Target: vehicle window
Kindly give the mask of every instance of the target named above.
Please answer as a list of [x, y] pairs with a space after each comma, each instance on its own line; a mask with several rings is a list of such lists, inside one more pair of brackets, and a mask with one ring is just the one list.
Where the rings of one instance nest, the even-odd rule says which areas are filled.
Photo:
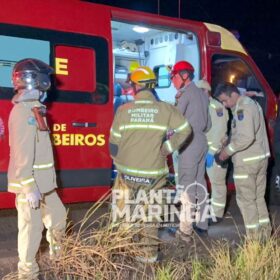
[[226, 82], [231, 82], [237, 86], [241, 94], [245, 94], [258, 101], [264, 111], [266, 107], [266, 96], [264, 91], [256, 77], [253, 72], [248, 65], [241, 58], [233, 56], [227, 55], [214, 55], [212, 58], [212, 68], [211, 75], [212, 87], [213, 91], [219, 83]]
[[[7, 24], [0, 24], [0, 44], [1, 48], [0, 55], [0, 99], [11, 99], [13, 95], [13, 90], [11, 82], [11, 74], [14, 64], [21, 59], [32, 57], [43, 61], [50, 65], [55, 69], [55, 73], [52, 77], [53, 81], [47, 101], [88, 104], [106, 104], [109, 99], [109, 73], [108, 42], [102, 37], [70, 33], [11, 25]], [[73, 42], [78, 42], [78, 46], [73, 45]]]
[[50, 42], [46, 41], [16, 37], [6, 36], [0, 35], [0, 44], [1, 48], [0, 57], [0, 88], [8, 95], [5, 97], [10, 98], [12, 91], [12, 85], [11, 81], [12, 69], [16, 62], [22, 59], [32, 57], [40, 60], [50, 65]]
[[114, 78], [115, 80], [125, 82], [127, 80], [128, 76], [128, 71], [126, 67], [124, 66], [116, 65], [115, 70], [115, 76]]

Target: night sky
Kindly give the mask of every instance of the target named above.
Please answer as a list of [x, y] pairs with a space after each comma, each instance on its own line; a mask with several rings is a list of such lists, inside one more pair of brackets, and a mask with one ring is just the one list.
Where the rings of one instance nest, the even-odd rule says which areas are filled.
[[178, 17], [179, 13], [178, 3], [180, 2], [180, 16], [183, 18], [213, 23], [220, 25], [230, 30], [238, 30], [241, 42], [251, 55], [263, 73], [274, 91], [280, 93], [280, 0], [187, 0], [141, 0], [137, 1], [129, 0], [90, 0], [89, 2], [111, 5], [124, 8], [154, 13], [158, 14], [158, 2], [160, 8], [159, 10], [161, 15]]

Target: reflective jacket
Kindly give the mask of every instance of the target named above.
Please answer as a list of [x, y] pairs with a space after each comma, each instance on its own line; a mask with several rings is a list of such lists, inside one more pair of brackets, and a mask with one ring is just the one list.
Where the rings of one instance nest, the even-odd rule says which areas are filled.
[[[143, 177], [157, 177], [168, 173], [168, 169], [166, 165], [166, 156], [179, 148], [191, 133], [191, 128], [188, 122], [176, 108], [175, 106], [163, 102], [157, 101], [151, 92], [147, 90], [143, 90], [137, 93], [135, 101], [126, 104], [119, 107], [113, 122], [110, 135], [110, 149], [111, 155], [118, 170], [125, 174]], [[166, 136], [171, 130], [173, 134], [168, 141]]]
[[49, 132], [47, 131], [39, 131], [35, 117], [31, 109], [36, 106], [39, 107], [43, 106], [40, 102], [36, 101], [23, 102], [15, 103], [9, 117], [9, 134], [10, 158], [8, 172], [8, 191], [15, 193], [28, 193], [34, 191], [37, 187], [41, 193], [46, 193], [57, 187], [52, 147]]
[[226, 140], [227, 130], [227, 126], [228, 120], [229, 118], [227, 109], [224, 107], [222, 103], [211, 97], [209, 99], [209, 112], [211, 120], [212, 126], [210, 129], [206, 134], [207, 139], [208, 143], [208, 151], [212, 154], [214, 154], [219, 151], [222, 147], [222, 142], [225, 138]]
[[231, 129], [231, 139], [229, 144], [226, 148], [227, 155], [232, 155], [232, 160], [235, 166], [241, 166], [245, 164], [253, 164], [256, 162], [266, 158], [270, 156], [268, 140], [265, 124], [263, 113], [261, 108], [259, 104], [250, 98], [246, 96], [240, 96], [235, 107], [236, 108], [232, 108], [233, 117]]

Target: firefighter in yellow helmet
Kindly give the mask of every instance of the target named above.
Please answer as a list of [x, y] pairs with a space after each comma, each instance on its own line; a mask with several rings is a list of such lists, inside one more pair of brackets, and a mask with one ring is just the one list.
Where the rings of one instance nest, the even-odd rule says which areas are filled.
[[214, 215], [210, 221], [211, 224], [216, 223], [221, 221], [223, 217], [226, 204], [227, 189], [226, 184], [227, 164], [223, 166], [217, 164], [214, 159], [214, 155], [221, 150], [227, 138], [227, 125], [229, 117], [227, 110], [222, 103], [215, 99], [210, 95], [211, 87], [206, 80], [200, 80], [196, 82], [197, 87], [203, 89], [205, 93], [209, 96], [209, 112], [211, 120], [212, 126], [206, 134], [207, 139], [208, 143], [208, 151], [206, 157], [206, 168], [207, 174], [211, 184], [211, 205], [212, 215]]
[[16, 206], [18, 213], [18, 252], [19, 256], [18, 269], [19, 279], [38, 279], [39, 268], [35, 258], [39, 248], [44, 225], [47, 229], [46, 237], [50, 246], [50, 256], [55, 258], [59, 252], [60, 248], [60, 241], [64, 233], [66, 222], [66, 211], [55, 190], [57, 186], [54, 165], [54, 161], [48, 126], [45, 119], [46, 108], [39, 100], [45, 99], [47, 91], [51, 84], [49, 75], [52, 73], [52, 68], [48, 65], [39, 60], [30, 58], [21, 60], [15, 64], [12, 75], [12, 80], [15, 92], [12, 102], [14, 105], [9, 117], [9, 134], [10, 158], [8, 172], [8, 191], [16, 194]]
[[[133, 102], [123, 105], [118, 109], [113, 122], [110, 135], [110, 152], [118, 171], [118, 175], [114, 185], [113, 194], [120, 189], [129, 193], [129, 198], [137, 197], [138, 192], [144, 192], [149, 198], [151, 191], [160, 192], [166, 182], [166, 177], [168, 170], [166, 163], [166, 156], [179, 148], [186, 140], [191, 133], [191, 128], [188, 122], [178, 110], [172, 105], [162, 102], [157, 101], [153, 95], [151, 90], [155, 87], [156, 81], [155, 75], [149, 67], [141, 66], [131, 73], [131, 80], [136, 95]], [[158, 232], [158, 224], [153, 224], [147, 227], [144, 223], [140, 240], [141, 243], [146, 244], [143, 248], [143, 255], [139, 260], [143, 262], [155, 262], [157, 259], [158, 250], [156, 241]], [[123, 208], [128, 204], [123, 196], [116, 203], [113, 207]], [[172, 136], [168, 140], [166, 136], [169, 131], [173, 131]], [[147, 209], [151, 206], [146, 203], [143, 208]], [[138, 221], [143, 221], [146, 217], [139, 217]], [[130, 212], [134, 211], [130, 207]]]
[[136, 69], [140, 67], [140, 63], [136, 60], [134, 60], [130, 63], [129, 67], [129, 71], [128, 73], [126, 82], [129, 83], [130, 83], [131, 73], [136, 70]]
[[231, 133], [230, 142], [221, 151], [218, 155], [217, 160], [223, 161], [231, 156], [234, 167], [234, 174], [233, 176], [236, 188], [236, 197], [237, 203], [241, 211], [246, 229], [246, 233], [249, 238], [265, 240], [268, 239], [271, 233], [271, 227], [270, 220], [264, 196], [266, 187], [266, 176], [268, 161], [270, 153], [266, 128], [263, 113], [260, 105], [249, 97], [245, 96], [241, 96], [237, 87], [230, 83], [223, 83], [218, 85], [215, 91], [215, 97], [219, 99], [226, 107], [231, 109], [233, 116], [231, 128]]

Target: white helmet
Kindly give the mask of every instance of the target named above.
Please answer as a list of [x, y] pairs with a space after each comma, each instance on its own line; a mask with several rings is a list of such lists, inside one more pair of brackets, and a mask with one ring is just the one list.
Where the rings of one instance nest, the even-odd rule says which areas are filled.
[[15, 91], [22, 89], [27, 89], [29, 90], [36, 89], [40, 91], [45, 91], [49, 89], [51, 85], [50, 76], [53, 72], [53, 68], [47, 64], [37, 59], [29, 58], [18, 61], [14, 66], [12, 74], [12, 80]]

